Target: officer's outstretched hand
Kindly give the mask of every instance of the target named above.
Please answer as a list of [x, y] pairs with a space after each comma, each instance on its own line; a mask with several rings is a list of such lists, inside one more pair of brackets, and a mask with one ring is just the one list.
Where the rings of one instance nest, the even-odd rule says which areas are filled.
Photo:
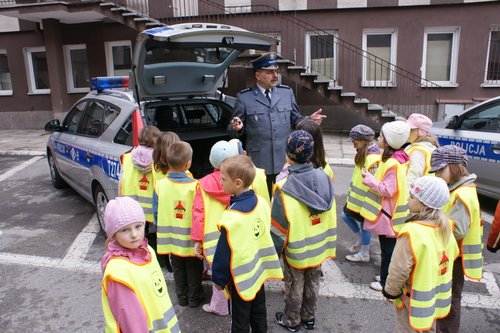
[[231, 127], [234, 131], [239, 132], [242, 130], [243, 126], [243, 124], [240, 118], [238, 117], [234, 117], [231, 121]]
[[327, 118], [327, 116], [322, 114], [322, 107], [315, 112], [312, 114], [311, 114], [310, 118], [320, 126], [323, 120], [323, 119]]

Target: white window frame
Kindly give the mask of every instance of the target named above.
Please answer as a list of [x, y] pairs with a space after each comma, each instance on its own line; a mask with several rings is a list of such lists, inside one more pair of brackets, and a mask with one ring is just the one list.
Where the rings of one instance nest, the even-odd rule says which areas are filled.
[[[428, 34], [441, 34], [448, 33], [453, 35], [452, 40], [451, 62], [450, 65], [450, 81], [433, 81], [432, 82], [441, 86], [442, 87], [458, 87], [457, 79], [458, 57], [459, 47], [460, 31], [460, 27], [431, 27], [429, 28], [425, 28], [423, 42], [423, 51], [421, 73], [422, 78], [428, 81], [431, 81], [426, 78], [426, 68], [427, 46]], [[422, 87], [426, 87], [430, 85], [425, 81], [421, 82]]]
[[86, 44], [69, 44], [67, 45], [63, 45], [64, 60], [65, 64], [66, 80], [68, 93], [85, 93], [90, 91], [90, 87], [86, 87], [82, 88], [75, 87], [75, 84], [73, 78], [72, 66], [71, 51], [74, 50], [82, 50], [82, 49], [86, 50]]
[[[396, 87], [396, 81], [395, 68], [397, 64], [397, 42], [398, 28], [385, 28], [383, 29], [364, 29], [362, 39], [362, 48], [364, 56], [362, 60], [362, 87]], [[367, 62], [368, 58], [367, 49], [367, 37], [370, 35], [387, 35], [391, 35], [390, 50], [390, 59], [388, 60], [390, 67], [389, 76], [387, 80], [368, 80], [367, 75], [368, 67]]]
[[33, 66], [32, 58], [31, 54], [37, 52], [44, 52], [47, 56], [45, 47], [28, 47], [23, 49], [25, 60], [26, 71], [28, 84], [28, 95], [35, 94], [50, 94], [51, 92], [50, 88], [48, 89], [36, 89], [35, 76]]
[[130, 40], [121, 40], [119, 41], [111, 41], [105, 42], [105, 51], [106, 59], [107, 75], [110, 76], [115, 76], [114, 71], [114, 65], [112, 53], [112, 48], [116, 46], [128, 46], [130, 49], [131, 60], [132, 58], [132, 45]]
[[490, 28], [488, 40], [488, 46], [486, 56], [487, 54], [486, 60], [484, 74], [484, 81], [482, 85], [481, 83], [481, 87], [492, 87], [492, 88], [496, 87], [500, 87], [500, 80], [488, 80], [487, 75], [489, 59], [490, 55], [491, 43], [492, 32], [499, 32], [500, 34], [500, 26], [494, 26]]
[[338, 38], [338, 30], [328, 30], [324, 31], [319, 32], [315, 31], [307, 31], [305, 35], [305, 65], [307, 69], [307, 73], [311, 71], [312, 64], [311, 57], [311, 36], [323, 35], [323, 32], [327, 33], [334, 36], [333, 39], [334, 40], [333, 47], [333, 62], [334, 60], [331, 77], [335, 85], [338, 80], [338, 60], [337, 43], [335, 42], [335, 38]]
[[[13, 90], [11, 89], [1, 89], [0, 92], [0, 96], [9, 96], [13, 95]], [[5, 54], [7, 57], [7, 51], [4, 49], [0, 49], [0, 54]], [[12, 84], [12, 74], [10, 72], [10, 68], [9, 71], [11, 82], [11, 86]], [[8, 60], [8, 57], [7, 58]]]
[[[281, 55], [281, 35], [280, 33], [272, 32], [262, 32], [262, 34], [266, 35], [275, 39], [279, 41], [276, 46], [276, 53], [279, 55]], [[249, 54], [254, 55], [258, 53], [255, 49], [250, 49], [248, 50]]]

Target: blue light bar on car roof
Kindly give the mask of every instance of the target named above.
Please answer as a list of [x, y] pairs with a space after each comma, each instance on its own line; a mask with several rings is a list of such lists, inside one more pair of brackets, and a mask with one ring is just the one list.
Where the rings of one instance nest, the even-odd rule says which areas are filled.
[[108, 77], [95, 77], [91, 78], [91, 89], [100, 91], [98, 90], [117, 88], [128, 88], [129, 80], [130, 79], [126, 76], [112, 76]]

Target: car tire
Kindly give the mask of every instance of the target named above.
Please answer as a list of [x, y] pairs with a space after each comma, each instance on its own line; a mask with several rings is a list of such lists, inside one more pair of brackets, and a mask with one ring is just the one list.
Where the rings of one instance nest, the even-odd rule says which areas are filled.
[[47, 155], [47, 157], [51, 179], [53, 186], [57, 189], [63, 189], [68, 187], [67, 183], [63, 180], [58, 170], [53, 157], [50, 151]]
[[94, 190], [94, 203], [96, 211], [98, 222], [103, 233], [106, 235], [104, 225], [104, 213], [106, 206], [108, 202], [108, 198], [104, 190], [100, 184], [97, 184]]

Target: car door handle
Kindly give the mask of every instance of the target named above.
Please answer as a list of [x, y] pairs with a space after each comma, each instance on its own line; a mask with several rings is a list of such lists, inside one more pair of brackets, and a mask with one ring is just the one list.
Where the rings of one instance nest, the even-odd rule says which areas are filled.
[[500, 144], [496, 144], [496, 145], [491, 146], [491, 149], [494, 153], [499, 154], [500, 154]]

